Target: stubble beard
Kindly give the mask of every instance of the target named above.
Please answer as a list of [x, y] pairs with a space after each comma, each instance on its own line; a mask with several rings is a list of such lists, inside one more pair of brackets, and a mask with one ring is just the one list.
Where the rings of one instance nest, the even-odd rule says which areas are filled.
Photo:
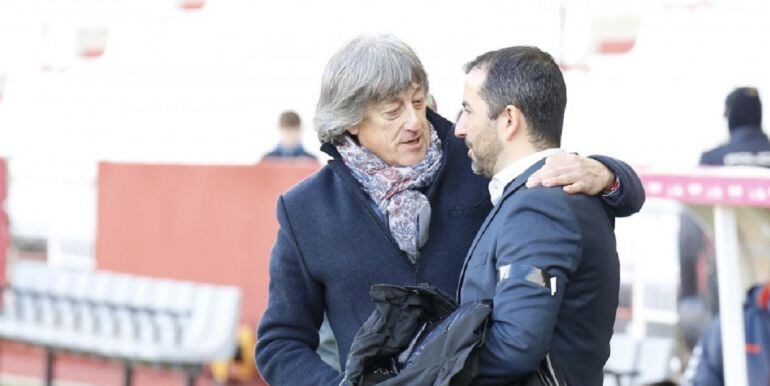
[[499, 156], [503, 149], [502, 142], [494, 136], [494, 132], [484, 133], [484, 139], [478, 144], [480, 145], [473, 148], [473, 153], [471, 168], [473, 173], [491, 179], [494, 175], [494, 170]]

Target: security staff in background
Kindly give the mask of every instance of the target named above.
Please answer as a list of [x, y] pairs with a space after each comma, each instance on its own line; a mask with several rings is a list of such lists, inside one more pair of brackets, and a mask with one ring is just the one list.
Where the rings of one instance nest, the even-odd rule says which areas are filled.
[[[725, 102], [725, 116], [728, 121], [730, 139], [728, 143], [702, 154], [700, 164], [718, 166], [743, 166], [770, 167], [770, 142], [761, 127], [762, 115], [762, 107], [757, 89], [749, 87], [737, 88], [728, 95]], [[770, 298], [770, 285], [756, 287], [749, 291], [743, 308], [745, 325], [748, 374], [751, 385], [766, 384], [770, 370], [766, 348], [770, 343], [770, 313], [768, 313], [768, 298]], [[723, 367], [721, 347], [722, 343], [718, 316], [716, 316], [701, 337], [690, 358], [684, 376], [684, 385], [705, 386], [723, 386]], [[682, 255], [683, 288], [685, 276], [690, 276], [693, 288], [691, 292], [695, 292], [694, 269], [697, 263], [693, 253], [708, 253], [707, 260], [713, 265], [713, 251], [704, 241], [686, 246], [679, 244]], [[715, 275], [709, 275], [710, 309], [715, 312], [717, 287]], [[686, 233], [695, 234], [697, 226], [683, 221], [680, 233], [680, 243], [688, 238], [682, 236]], [[688, 336], [700, 335], [700, 328], [692, 328]]]
[[770, 142], [761, 127], [762, 115], [762, 107], [757, 88], [742, 87], [736, 89], [727, 96], [725, 104], [725, 116], [728, 121], [730, 136], [729, 143], [701, 154], [700, 165], [749, 166], [770, 167]]
[[[679, 307], [683, 327], [682, 331], [687, 348], [692, 348], [705, 329], [704, 316], [718, 312], [717, 290], [712, 242], [697, 223], [696, 217], [686, 213], [682, 216], [679, 237], [681, 286]], [[757, 88], [741, 87], [732, 91], [726, 98], [724, 115], [728, 122], [730, 138], [728, 143], [701, 154], [700, 164], [715, 166], [745, 166], [770, 167], [770, 142], [761, 127], [762, 115], [762, 107]], [[698, 289], [698, 281], [696, 273], [700, 261], [709, 265], [706, 294]]]

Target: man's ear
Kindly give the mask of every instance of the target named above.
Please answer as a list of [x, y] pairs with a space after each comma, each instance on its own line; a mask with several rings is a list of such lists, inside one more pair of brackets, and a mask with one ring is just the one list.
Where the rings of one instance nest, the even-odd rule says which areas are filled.
[[512, 105], [507, 105], [501, 113], [499, 118], [502, 131], [501, 130], [502, 139], [507, 141], [512, 139], [516, 132], [520, 130], [523, 125], [523, 116], [518, 108]]
[[355, 125], [347, 129], [348, 133], [349, 133], [354, 136], [357, 136], [359, 132], [359, 128], [358, 125]]

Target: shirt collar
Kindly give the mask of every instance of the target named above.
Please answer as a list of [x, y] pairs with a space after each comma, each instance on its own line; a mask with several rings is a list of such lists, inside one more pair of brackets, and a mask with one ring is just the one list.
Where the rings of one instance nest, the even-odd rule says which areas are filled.
[[526, 171], [530, 167], [542, 159], [564, 151], [559, 148], [552, 148], [543, 150], [520, 159], [507, 166], [493, 176], [488, 186], [491, 200], [493, 205], [497, 205], [504, 192], [506, 186], [517, 177]]

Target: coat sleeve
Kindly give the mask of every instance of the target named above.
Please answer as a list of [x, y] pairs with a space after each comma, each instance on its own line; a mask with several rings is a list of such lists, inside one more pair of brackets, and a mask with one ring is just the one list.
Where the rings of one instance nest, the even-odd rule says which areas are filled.
[[610, 157], [598, 155], [589, 156], [603, 164], [620, 180], [620, 186], [617, 191], [607, 196], [603, 197], [604, 201], [610, 212], [615, 217], [626, 217], [638, 212], [642, 207], [646, 198], [645, 192], [641, 181], [638, 175], [629, 165], [622, 161]]
[[704, 334], [695, 348], [688, 364], [685, 376], [686, 380], [685, 384], [693, 386], [723, 386], [723, 370], [721, 333], [719, 317], [717, 316]]
[[[493, 311], [485, 343], [480, 354], [480, 381], [484, 384], [510, 383], [536, 370], [540, 362], [547, 353], [565, 287], [578, 265], [582, 251], [580, 231], [576, 217], [564, 201], [563, 192], [559, 189], [534, 188], [517, 192], [517, 201], [522, 203], [508, 212], [504, 206], [497, 216], [504, 216], [502, 227], [498, 234], [495, 248], [496, 266], [499, 276], [493, 301]], [[556, 283], [553, 295], [549, 286]]]
[[324, 313], [324, 302], [322, 287], [312, 276], [307, 267], [293, 234], [290, 221], [281, 196], [278, 201], [277, 215], [280, 227], [276, 243], [273, 248], [270, 261], [270, 279], [268, 305], [259, 325], [255, 357], [257, 366], [265, 381], [272, 386], [289, 385], [338, 385], [342, 378], [341, 374], [322, 361], [316, 352], [319, 342], [318, 332], [322, 322]]

